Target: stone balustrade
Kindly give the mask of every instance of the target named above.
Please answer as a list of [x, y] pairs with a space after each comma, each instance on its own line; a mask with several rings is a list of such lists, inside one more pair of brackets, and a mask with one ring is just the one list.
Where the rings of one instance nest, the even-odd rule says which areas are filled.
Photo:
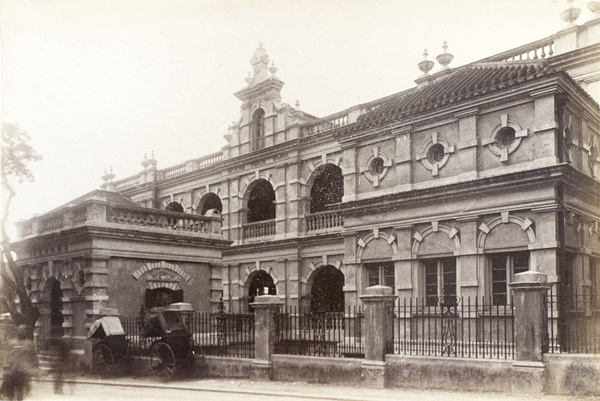
[[274, 220], [266, 220], [268, 221], [263, 221], [251, 223], [243, 224], [243, 235], [244, 239], [248, 239], [266, 237], [275, 235], [276, 225]]
[[480, 62], [502, 62], [527, 61], [544, 59], [554, 55], [554, 38], [546, 38], [546, 39], [531, 43], [493, 56], [479, 61]]
[[17, 223], [19, 238], [59, 231], [83, 225], [90, 225], [108, 223], [139, 227], [145, 227], [196, 233], [215, 234], [221, 234], [222, 221], [220, 216], [208, 216], [194, 215], [170, 211], [152, 209], [140, 207], [133, 205], [116, 205], [100, 200], [88, 200], [82, 204], [72, 207], [66, 207], [56, 212]]
[[343, 226], [343, 217], [339, 211], [327, 211], [325, 212], [320, 212], [312, 214], [306, 216], [306, 227], [307, 231], [316, 231], [340, 228]]
[[[159, 180], [168, 180], [185, 174], [189, 172], [202, 169], [210, 166], [218, 162], [222, 161], [222, 152], [217, 152], [200, 158], [191, 160], [165, 169], [156, 171], [156, 175]], [[122, 179], [114, 182], [113, 185], [115, 190], [121, 190], [135, 186], [142, 183], [147, 182], [145, 177], [153, 177], [153, 175], [145, 175], [146, 171], [143, 171], [135, 176]]]

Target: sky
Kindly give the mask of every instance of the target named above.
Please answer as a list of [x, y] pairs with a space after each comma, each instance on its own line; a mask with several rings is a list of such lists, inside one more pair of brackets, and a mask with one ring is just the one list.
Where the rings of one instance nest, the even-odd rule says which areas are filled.
[[[18, 193], [10, 211], [10, 221], [23, 220], [55, 208], [100, 187], [105, 169], [112, 168], [117, 180], [139, 173], [144, 155], [154, 152], [160, 169], [221, 150], [229, 124], [238, 119], [241, 102], [232, 94], [247, 86], [244, 80], [251, 68], [249, 61], [261, 41], [285, 84], [281, 100], [293, 106], [298, 100], [302, 111], [321, 117], [413, 87], [424, 48], [428, 48], [431, 60], [441, 53], [444, 40], [453, 56], [452, 68], [543, 38], [567, 27], [558, 14], [567, 7], [567, 1], [539, 0], [283, 0], [275, 1], [253, 0], [0, 0], [1, 50], [1, 122], [13, 124], [30, 134], [30, 143], [44, 158], [30, 165], [36, 181], [14, 185]], [[574, 5], [582, 9], [578, 25], [594, 17], [583, 0], [575, 0]]]

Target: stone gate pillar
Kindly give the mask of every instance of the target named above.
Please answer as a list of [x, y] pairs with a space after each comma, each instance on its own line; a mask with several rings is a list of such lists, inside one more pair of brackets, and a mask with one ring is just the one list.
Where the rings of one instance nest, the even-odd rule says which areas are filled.
[[543, 388], [544, 365], [542, 361], [544, 352], [548, 350], [548, 336], [547, 313], [545, 302], [545, 297], [550, 286], [547, 282], [547, 275], [533, 271], [528, 271], [514, 275], [514, 282], [509, 284], [513, 294], [514, 319], [515, 357], [514, 365], [515, 373], [512, 385], [513, 390], [522, 391], [533, 393], [541, 392]]
[[365, 316], [363, 324], [365, 335], [365, 359], [362, 364], [362, 368], [361, 375], [363, 384], [368, 386], [381, 388], [384, 387], [385, 367], [385, 355], [388, 353], [393, 353], [393, 310], [396, 297], [393, 293], [392, 288], [378, 285], [366, 288], [365, 295], [359, 297], [365, 303]]
[[275, 295], [264, 295], [255, 297], [255, 301], [252, 305], [254, 309], [255, 319], [255, 356], [253, 362], [253, 374], [255, 378], [264, 379], [269, 379], [271, 375], [271, 356], [273, 353], [277, 334], [275, 316], [280, 310], [283, 304], [279, 297]]

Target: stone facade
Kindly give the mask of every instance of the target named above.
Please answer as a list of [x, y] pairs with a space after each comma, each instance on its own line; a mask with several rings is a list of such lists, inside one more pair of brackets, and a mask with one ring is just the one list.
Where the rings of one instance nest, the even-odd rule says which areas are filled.
[[[254, 71], [246, 87], [235, 94], [242, 101], [240, 118], [230, 126], [223, 151], [161, 170], [154, 159], [145, 160], [141, 174], [116, 181], [108, 174], [102, 191], [128, 199], [138, 208], [113, 218], [92, 201], [86, 210], [88, 214], [97, 209], [98, 225], [85, 224], [64, 230], [64, 221], [52, 223], [52, 214], [23, 223], [19, 251], [21, 264], [31, 270], [32, 294], [43, 302], [43, 286], [51, 276], [60, 281], [66, 305], [82, 294], [85, 306], [64, 306], [66, 332], [82, 323], [75, 310], [83, 310], [88, 323], [101, 307], [115, 307], [128, 315], [136, 313], [147, 289], [183, 290], [183, 299], [198, 309], [215, 309], [221, 296], [228, 311], [247, 311], [255, 295], [278, 295], [285, 306], [336, 309], [359, 304], [367, 286], [389, 285], [397, 297], [435, 299], [442, 295], [491, 297], [496, 304], [509, 303], [513, 274], [527, 270], [546, 274], [551, 285], [597, 293], [600, 274], [600, 158], [600, 119], [598, 115], [600, 44], [591, 40], [600, 29], [600, 18], [580, 26], [569, 28], [549, 38], [463, 67], [420, 76], [414, 88], [319, 119], [281, 101], [282, 83], [261, 44], [250, 61]], [[185, 213], [161, 211], [165, 224], [158, 228], [144, 228], [148, 223], [143, 211], [174, 210], [181, 208]], [[48, 232], [31, 228], [43, 220], [50, 228]], [[84, 285], [77, 280], [83, 270]]]

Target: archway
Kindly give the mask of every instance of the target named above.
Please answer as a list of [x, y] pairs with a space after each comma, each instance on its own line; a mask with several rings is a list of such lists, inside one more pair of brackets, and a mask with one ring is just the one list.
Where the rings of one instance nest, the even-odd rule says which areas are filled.
[[344, 191], [343, 184], [343, 178], [341, 168], [332, 164], [326, 164], [319, 169], [314, 180], [311, 190], [311, 194], [310, 213], [315, 213], [325, 211], [327, 206], [332, 204], [341, 203]]
[[275, 219], [276, 210], [275, 205], [275, 192], [271, 184], [266, 179], [259, 179], [253, 183], [249, 193], [247, 207], [248, 211], [247, 218], [247, 222], [250, 223]]
[[64, 322], [63, 314], [62, 291], [60, 287], [60, 282], [56, 279], [52, 277], [48, 281], [46, 285], [49, 287], [50, 297], [50, 337], [54, 338], [63, 336], [63, 320]]
[[165, 210], [170, 211], [180, 212], [183, 213], [184, 211], [184, 210], [183, 206], [179, 203], [174, 201], [175, 202], [170, 202], [165, 208]]
[[251, 305], [255, 301], [256, 296], [263, 295], [276, 295], [276, 287], [274, 283], [273, 279], [267, 272], [260, 270], [255, 273], [252, 277], [250, 283], [248, 291], [248, 296], [249, 310], [252, 311], [253, 309]]
[[207, 211], [215, 209], [222, 213], [222, 204], [221, 200], [218, 195], [211, 192], [209, 192], [202, 197], [198, 205], [197, 213], [201, 215], [206, 215]]
[[344, 312], [344, 295], [343, 288], [345, 279], [344, 274], [333, 266], [328, 265], [321, 268], [315, 275], [311, 291], [311, 313], [322, 312]]

